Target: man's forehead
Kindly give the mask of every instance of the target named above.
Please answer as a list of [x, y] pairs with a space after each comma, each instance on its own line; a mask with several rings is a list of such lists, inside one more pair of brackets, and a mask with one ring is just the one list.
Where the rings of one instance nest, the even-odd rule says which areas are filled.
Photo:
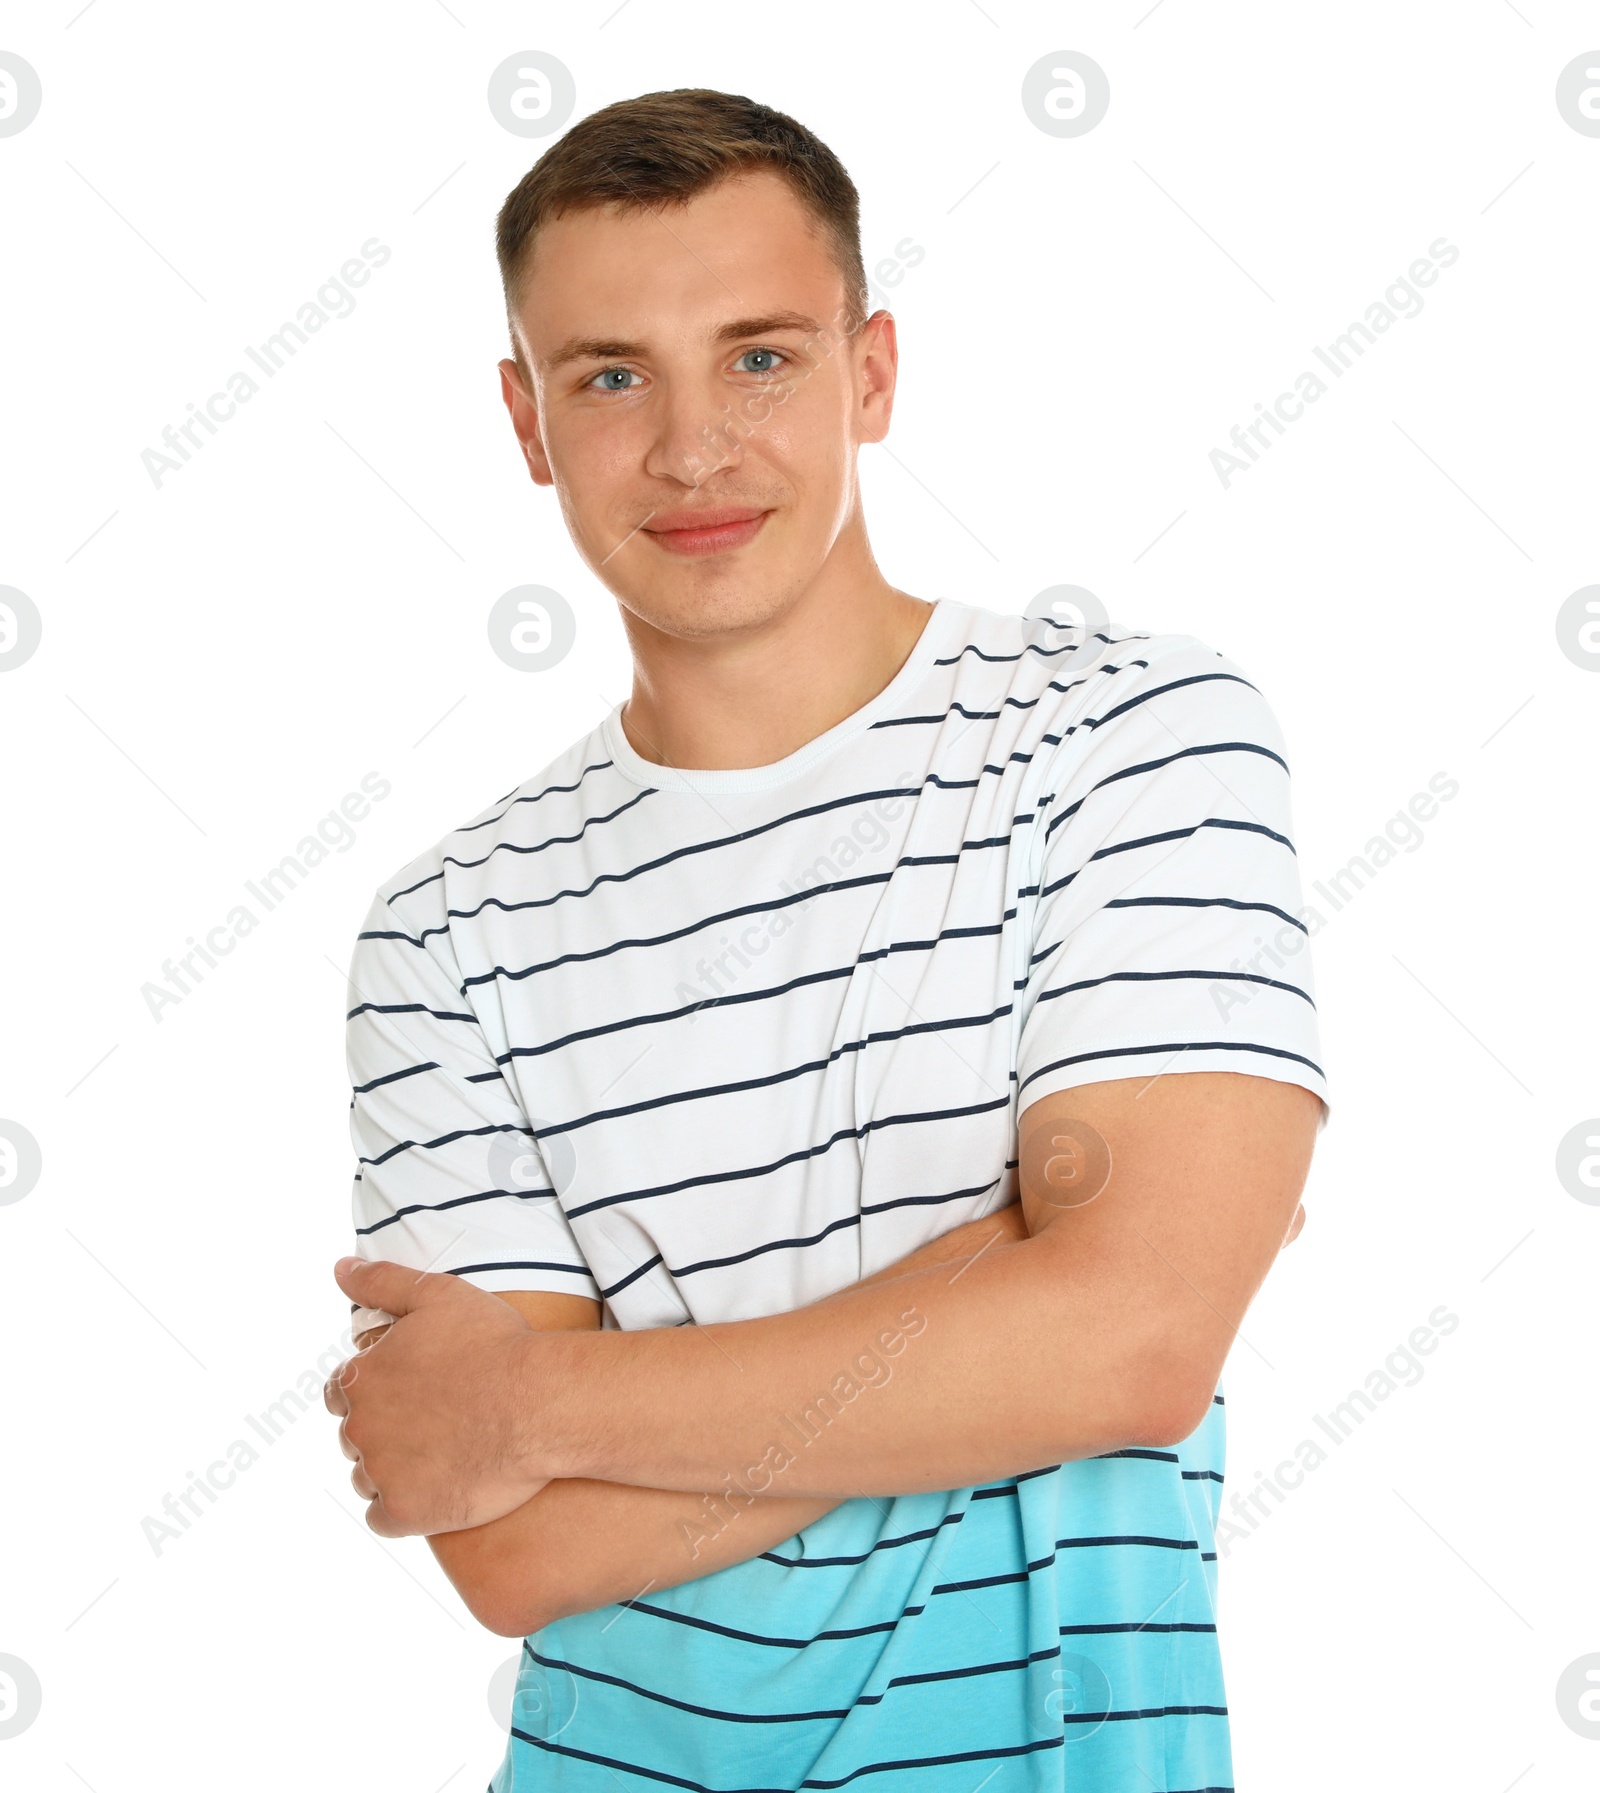
[[535, 241], [521, 289], [520, 321], [526, 341], [540, 365], [556, 367], [584, 355], [634, 353], [654, 339], [716, 344], [747, 335], [782, 331], [821, 332], [843, 303], [843, 282], [824, 232], [781, 177], [762, 171], [727, 179], [688, 201], [645, 210], [612, 206], [570, 214], [545, 226]]

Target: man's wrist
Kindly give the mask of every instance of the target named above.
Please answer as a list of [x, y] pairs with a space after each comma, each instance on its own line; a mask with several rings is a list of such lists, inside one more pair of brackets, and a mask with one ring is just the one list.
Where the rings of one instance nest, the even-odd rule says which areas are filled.
[[592, 1384], [596, 1367], [592, 1352], [584, 1351], [605, 1335], [573, 1330], [530, 1330], [528, 1337], [517, 1339], [512, 1373], [513, 1451], [517, 1469], [531, 1484], [592, 1474], [585, 1446], [592, 1446], [597, 1397]]

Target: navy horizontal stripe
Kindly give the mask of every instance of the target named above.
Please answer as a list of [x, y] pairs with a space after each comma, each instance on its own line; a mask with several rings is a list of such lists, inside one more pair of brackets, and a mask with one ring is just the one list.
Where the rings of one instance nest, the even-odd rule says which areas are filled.
[[547, 1271], [587, 1278], [590, 1274], [587, 1266], [543, 1260], [498, 1260], [454, 1266], [447, 1273], [452, 1275], [463, 1276], [490, 1271], [527, 1270]]
[[1157, 1635], [1188, 1633], [1216, 1633], [1216, 1625], [1212, 1622], [1154, 1622], [1146, 1620], [1093, 1624], [1064, 1624], [1059, 1627], [1060, 1636], [1134, 1634], [1146, 1632]]
[[1274, 915], [1303, 933], [1310, 934], [1307, 924], [1272, 903], [1244, 901], [1221, 897], [1142, 896], [1138, 897], [1118, 897], [1110, 900], [1103, 906], [1110, 909], [1153, 907], [1193, 908], [1216, 907], [1245, 912], [1260, 912]]
[[[478, 1017], [472, 1011], [446, 1011], [434, 1009], [422, 1003], [381, 1004], [370, 1002], [364, 1002], [349, 1011], [346, 1016], [347, 1022], [369, 1013], [382, 1014], [425, 1014], [434, 1019], [478, 1025]], [[395, 938], [414, 944], [409, 936], [365, 931], [358, 936], [359, 940]]]
[[[1191, 838], [1203, 829], [1210, 828], [1254, 833], [1270, 839], [1294, 852], [1292, 843], [1287, 836], [1259, 823], [1248, 823], [1229, 818], [1209, 817], [1195, 824], [1104, 846], [1091, 853], [1083, 864], [1092, 864], [1121, 853], [1137, 851], [1148, 847]], [[1072, 882], [1085, 867], [1079, 866], [1062, 877], [1040, 887], [1038, 895], [1048, 897]]]
[[[634, 1774], [662, 1784], [683, 1788], [688, 1793], [791, 1793], [790, 1789], [755, 1785], [736, 1788], [718, 1787], [635, 1763], [537, 1737], [512, 1724], [511, 1735], [546, 1752]], [[1054, 1738], [1022, 1745], [899, 1760], [868, 1765], [837, 1779], [824, 1781], [808, 1778], [799, 1782], [800, 1789], [831, 1789], [843, 1786], [864, 1775], [910, 1769], [923, 1770], [936, 1766], [1010, 1758], [1064, 1745], [1062, 1739]]]
[[[587, 818], [575, 834], [549, 837], [532, 844], [506, 840], [496, 842], [486, 856], [476, 860], [463, 859], [450, 854], [442, 855], [442, 865], [467, 870], [479, 868], [496, 854], [504, 852], [519, 856], [531, 856], [560, 845], [572, 845], [582, 842], [590, 829], [600, 827], [626, 814], [658, 791], [652, 788], [639, 791], [612, 811]], [[394, 902], [444, 878], [446, 872], [439, 870], [394, 893], [389, 900]], [[448, 912], [469, 918], [480, 911]]]
[[430, 1203], [416, 1203], [404, 1205], [367, 1226], [357, 1226], [355, 1230], [358, 1236], [370, 1236], [388, 1226], [417, 1213], [438, 1213], [494, 1199], [530, 1200], [555, 1197], [553, 1188], [543, 1187], [529, 1190], [492, 1189]]
[[1192, 968], [1157, 971], [1126, 971], [1111, 973], [1038, 992], [1036, 1000], [1040, 1002], [1112, 983], [1208, 980], [1229, 983], [1251, 983], [1281, 990], [1295, 995], [1315, 1007], [1314, 1001], [1308, 992], [1296, 985], [1259, 974], [1237, 971]]
[[[1087, 646], [1098, 644], [1120, 646], [1131, 640], [1149, 640], [1148, 634], [1131, 634], [1115, 638], [1097, 631], [1086, 635], [1082, 641], [1049, 646], [1041, 643], [1028, 643], [1019, 653], [991, 654], [970, 643], [963, 647], [958, 654], [942, 657], [934, 661], [935, 666], [948, 666], [957, 664], [968, 655], [987, 664], [1016, 664], [1027, 652], [1046, 660], [1064, 654], [1081, 652]], [[1041, 618], [1051, 626], [1070, 627], [1077, 625], [1061, 624], [1052, 618]]]
[[523, 1653], [540, 1666], [559, 1670], [592, 1682], [614, 1686], [647, 1701], [721, 1722], [740, 1724], [794, 1724], [846, 1717], [849, 1705], [832, 1708], [772, 1713], [747, 1712], [712, 1707], [687, 1701], [570, 1659], [546, 1656], [533, 1647], [531, 1640], [523, 1640]]
[[1225, 742], [1187, 747], [1162, 757], [1119, 769], [1099, 781], [1082, 797], [1067, 805], [1056, 813], [1046, 828], [1047, 836], [1063, 823], [1074, 817], [1095, 794], [1131, 777], [1147, 775], [1188, 758], [1238, 753], [1259, 755], [1272, 761], [1288, 773], [1286, 761], [1270, 749], [1249, 742]]
[[589, 1212], [623, 1203], [738, 1181], [758, 1179], [794, 1163], [821, 1156], [846, 1139], [857, 1139], [887, 1127], [916, 1124], [980, 1114], [1009, 1105], [1009, 1095], [991, 1101], [942, 1110], [877, 1117], [852, 1128], [839, 1129], [825, 1140], [761, 1164], [700, 1174], [669, 1183], [616, 1193], [566, 1210], [569, 1221]]
[[497, 801], [507, 806], [478, 821], [463, 826], [454, 832], [463, 834], [473, 832], [481, 828], [495, 825], [519, 805], [536, 803], [551, 795], [576, 793], [591, 773], [610, 769], [615, 763], [609, 758], [584, 766], [575, 782], [566, 785], [552, 784], [532, 794], [518, 794], [516, 788]]
[[481, 1138], [497, 1134], [526, 1132], [527, 1128], [511, 1123], [491, 1123], [480, 1127], [457, 1129], [427, 1140], [401, 1140], [377, 1156], [357, 1158], [361, 1165], [381, 1166], [400, 1154], [414, 1150], [434, 1151], [467, 1138]]
[[1141, 1056], [1169, 1052], [1176, 1056], [1184, 1052], [1221, 1051], [1252, 1053], [1302, 1064], [1321, 1076], [1321, 1068], [1305, 1055], [1259, 1043], [1243, 1042], [1196, 1041], [1188, 1042], [1151, 1044], [1098, 1050], [1070, 1056], [1041, 1066], [1020, 1082], [1023, 1087], [1050, 1073], [1076, 1064], [1099, 1061], [1110, 1062], [1122, 1057]]
[[1033, 1754], [1055, 1746], [1058, 1740], [1052, 1738], [1012, 1745], [889, 1760], [865, 1765], [842, 1777], [823, 1780], [808, 1777], [800, 1783], [801, 1789], [832, 1789], [844, 1786], [866, 1775], [913, 1770], [924, 1771], [934, 1767], [1012, 1759]]
[[352, 1094], [357, 1097], [368, 1094], [377, 1088], [389, 1086], [414, 1076], [441, 1069], [436, 1061], [427, 1061], [379, 1076], [357, 1086], [352, 1086]]
[[796, 1558], [785, 1557], [775, 1552], [762, 1552], [763, 1558], [789, 1568], [809, 1569], [858, 1566], [882, 1550], [901, 1548], [910, 1543], [925, 1541], [938, 1535], [945, 1527], [960, 1524], [966, 1516], [964, 1510], [944, 1515], [936, 1525], [877, 1541], [866, 1551], [850, 1555], [827, 1557], [804, 1556]]
[[[639, 1596], [614, 1602], [630, 1613], [639, 1612], [664, 1621], [726, 1637], [734, 1641], [774, 1650], [803, 1650], [819, 1642], [849, 1640], [895, 1631], [907, 1618], [915, 1618], [927, 1609], [924, 1601], [898, 1607], [894, 1614], [856, 1626], [824, 1629], [807, 1636], [773, 1634], [722, 1624], [693, 1613], [675, 1611]], [[1197, 1538], [1172, 1538], [1160, 1535], [1125, 1535], [1057, 1538], [1052, 1552], [1013, 1571], [939, 1583], [929, 1589], [929, 1599], [957, 1594], [966, 1595], [980, 1588], [1027, 1583], [1035, 1576], [1054, 1567], [1061, 1552], [1077, 1549], [1154, 1549], [1178, 1552], [1200, 1551]], [[798, 1567], [802, 1564], [777, 1558], [786, 1567]], [[865, 1553], [859, 1561], [866, 1562], [876, 1551]], [[1055, 1474], [1055, 1468], [1038, 1473]], [[774, 1560], [769, 1553], [761, 1553], [768, 1560]]]
[[[682, 846], [638, 863], [622, 871], [600, 873], [584, 888], [563, 889], [545, 897], [510, 903], [490, 896], [470, 910], [447, 909], [447, 922], [473, 919], [491, 907], [506, 914], [549, 907], [570, 897], [583, 898], [605, 885], [623, 884], [686, 859], [765, 836], [778, 829], [823, 814], [880, 801], [916, 798], [920, 793], [921, 786], [885, 788], [853, 793], [791, 811], [745, 830]], [[518, 848], [509, 843], [499, 843], [496, 848], [524, 852], [539, 850]], [[484, 861], [454, 861], [446, 860], [466, 868], [482, 865]], [[424, 931], [428, 933], [448, 931], [448, 927]], [[647, 790], [636, 801], [658, 792]]]
[[566, 1121], [541, 1124], [537, 1134], [541, 1139], [574, 1132], [597, 1123], [668, 1106], [766, 1088], [823, 1071], [848, 1054], [865, 1051], [869, 1046], [890, 1043], [920, 1034], [956, 1031], [991, 1025], [1011, 1012], [1012, 1005], [1008, 1003], [987, 1015], [957, 1016], [940, 1021], [921, 1021], [894, 1029], [878, 1030], [861, 1039], [845, 1042], [834, 1048], [826, 1057], [791, 1066], [759, 1077], [668, 1092], [610, 1109], [598, 1110]]

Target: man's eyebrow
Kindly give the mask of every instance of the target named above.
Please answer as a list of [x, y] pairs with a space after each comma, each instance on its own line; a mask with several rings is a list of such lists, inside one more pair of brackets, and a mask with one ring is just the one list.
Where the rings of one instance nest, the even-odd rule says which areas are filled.
[[[822, 335], [823, 325], [808, 315], [790, 309], [771, 313], [731, 320], [717, 328], [711, 339], [716, 344], [781, 332], [799, 332], [812, 335]], [[567, 340], [544, 361], [545, 369], [552, 371], [576, 361], [597, 360], [622, 360], [644, 358], [648, 352], [646, 345], [615, 338], [575, 337]]]
[[719, 328], [714, 334], [713, 341], [723, 342], [780, 332], [796, 331], [811, 334], [821, 334], [824, 326], [809, 316], [789, 309], [771, 313], [733, 320]]

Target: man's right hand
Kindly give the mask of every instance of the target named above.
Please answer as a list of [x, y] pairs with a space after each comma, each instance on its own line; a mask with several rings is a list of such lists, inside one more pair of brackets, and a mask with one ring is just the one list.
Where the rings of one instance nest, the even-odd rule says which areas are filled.
[[[755, 1557], [783, 1543], [841, 1503], [837, 1499], [776, 1494], [730, 1497], [723, 1489], [697, 1494], [581, 1479], [558, 1479], [502, 1518], [481, 1526], [430, 1536], [427, 1542], [470, 1611], [489, 1629], [504, 1637], [523, 1637], [556, 1619], [687, 1582]], [[1029, 1233], [1019, 1200], [951, 1230], [861, 1281], [875, 1283], [948, 1262], [952, 1275], [990, 1245], [1024, 1240]], [[600, 1325], [600, 1304], [588, 1298], [545, 1292], [504, 1292], [500, 1295], [535, 1329], [593, 1329]], [[362, 1346], [383, 1334], [374, 1328], [356, 1341]]]

